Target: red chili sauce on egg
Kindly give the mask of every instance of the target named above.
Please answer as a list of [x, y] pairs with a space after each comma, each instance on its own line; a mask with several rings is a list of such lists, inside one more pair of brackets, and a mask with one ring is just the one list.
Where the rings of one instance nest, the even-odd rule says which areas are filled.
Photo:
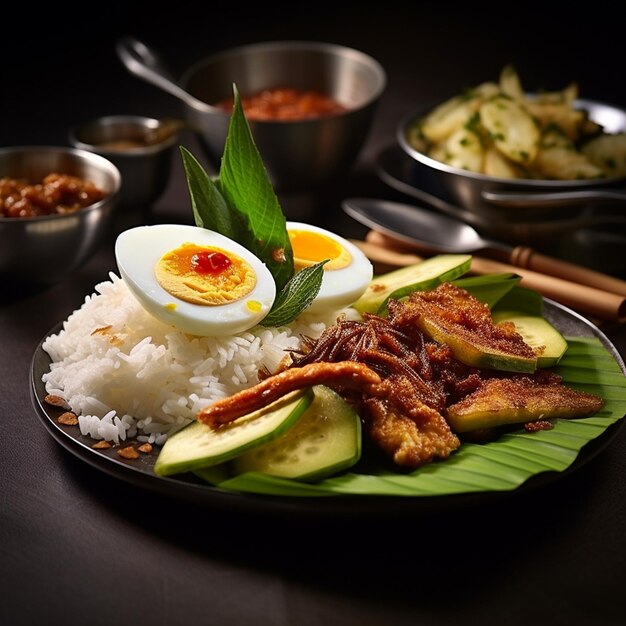
[[[338, 102], [318, 91], [310, 90], [303, 90], [287, 87], [282, 87], [271, 89], [267, 89], [251, 95], [241, 97], [241, 104], [245, 115], [248, 120], [277, 120], [288, 121], [310, 119], [334, 115], [346, 111], [345, 107]], [[216, 103], [215, 106], [229, 112], [233, 110], [233, 97]]]
[[92, 182], [76, 176], [57, 173], [50, 173], [40, 182], [34, 183], [21, 179], [6, 177], [0, 178], [0, 218], [25, 217], [34, 217], [50, 215], [60, 215], [75, 212], [104, 198], [107, 194]]
[[193, 255], [191, 259], [191, 264], [194, 270], [201, 274], [209, 274], [216, 275], [226, 270], [232, 263], [228, 256], [218, 251], [200, 251]]

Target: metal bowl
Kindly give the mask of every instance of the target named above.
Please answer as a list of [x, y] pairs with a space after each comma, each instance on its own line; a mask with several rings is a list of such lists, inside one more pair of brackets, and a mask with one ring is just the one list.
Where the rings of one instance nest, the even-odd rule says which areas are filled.
[[[447, 194], [450, 202], [487, 220], [510, 222], [542, 220], [573, 215], [572, 206], [584, 207], [596, 201], [612, 204], [626, 202], [625, 177], [588, 180], [550, 180], [497, 178], [457, 168], [429, 157], [408, 141], [408, 130], [429, 111], [421, 110], [402, 119], [397, 129], [397, 140], [404, 152], [413, 159], [420, 173], [434, 177]], [[590, 119], [598, 123], [609, 133], [626, 132], [626, 111], [620, 108], [591, 100], [577, 99], [573, 106], [588, 110]]]
[[121, 179], [119, 171], [115, 165], [103, 157], [89, 152], [67, 147], [37, 146], [0, 148], [0, 178], [7, 177], [27, 180], [34, 183], [41, 181], [46, 175], [54, 172], [76, 176], [92, 181], [107, 194], [103, 199], [89, 206], [69, 214], [32, 217], [0, 217], [0, 282], [25, 287], [50, 285], [60, 281], [90, 258], [99, 247], [110, 230], [114, 210], [118, 201]]
[[71, 129], [69, 133], [69, 143], [75, 147], [102, 155], [116, 165], [121, 174], [121, 188], [119, 205], [125, 209], [141, 209], [149, 206], [159, 199], [165, 190], [170, 179], [171, 164], [174, 148], [179, 138], [180, 123], [175, 120], [161, 120], [149, 117], [133, 115], [113, 115], [90, 120]]
[[222, 156], [231, 114], [213, 105], [233, 96], [233, 83], [243, 97], [268, 89], [283, 87], [319, 91], [345, 106], [347, 111], [333, 116], [295, 121], [249, 120], [250, 128], [273, 185], [278, 190], [307, 190], [344, 174], [354, 162], [368, 135], [376, 106], [386, 86], [386, 73], [377, 61], [363, 52], [347, 47], [328, 43], [304, 41], [277, 41], [247, 45], [219, 52], [197, 62], [186, 70], [179, 81], [169, 75], [155, 53], [140, 42], [129, 38], [119, 41], [116, 47], [118, 55], [129, 71], [175, 96], [183, 102], [185, 118], [196, 133], [212, 166], [217, 170]]

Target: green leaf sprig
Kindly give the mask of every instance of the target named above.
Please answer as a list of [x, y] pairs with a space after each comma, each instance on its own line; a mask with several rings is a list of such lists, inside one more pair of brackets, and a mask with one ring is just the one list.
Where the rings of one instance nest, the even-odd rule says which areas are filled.
[[271, 310], [265, 318], [261, 321], [261, 325], [267, 327], [278, 327], [286, 324], [293, 320], [300, 312], [311, 304], [319, 291], [319, 287], [323, 273], [323, 266], [326, 260], [307, 267], [296, 273], [277, 297]]
[[267, 266], [276, 284], [277, 296], [270, 312], [262, 322], [263, 326], [277, 326], [289, 323], [309, 306], [319, 291], [323, 275], [323, 262], [304, 268], [296, 273], [294, 267], [293, 252], [286, 226], [286, 220], [244, 114], [237, 87], [233, 84], [234, 102], [219, 173], [215, 179], [211, 178], [193, 154], [183, 146], [180, 147], [195, 222], [198, 227], [214, 230], [245, 246]]

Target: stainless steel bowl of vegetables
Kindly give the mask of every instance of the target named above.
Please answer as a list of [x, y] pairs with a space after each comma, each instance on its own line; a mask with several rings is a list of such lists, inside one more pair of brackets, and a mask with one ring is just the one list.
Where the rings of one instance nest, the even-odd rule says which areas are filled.
[[626, 197], [626, 110], [609, 104], [580, 98], [577, 83], [571, 83], [558, 92], [526, 93], [515, 69], [506, 65], [497, 81], [487, 81], [434, 106], [427, 111], [421, 110], [405, 117], [398, 126], [397, 139], [401, 147], [427, 175], [434, 176], [458, 206], [487, 218], [505, 221], [526, 221], [573, 213], [573, 206], [587, 206], [590, 202], [625, 203]]

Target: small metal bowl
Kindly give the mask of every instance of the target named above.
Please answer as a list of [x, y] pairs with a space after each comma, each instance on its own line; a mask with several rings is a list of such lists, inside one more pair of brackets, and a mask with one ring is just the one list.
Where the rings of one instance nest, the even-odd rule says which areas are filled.
[[121, 182], [120, 173], [116, 166], [104, 157], [89, 152], [67, 147], [37, 146], [0, 148], [0, 178], [24, 179], [35, 184], [51, 173], [67, 174], [91, 181], [107, 194], [103, 199], [89, 206], [68, 214], [31, 217], [0, 217], [0, 282], [4, 285], [19, 285], [23, 287], [44, 286], [59, 282], [89, 259], [96, 251], [110, 232], [114, 210], [118, 201]]
[[[623, 190], [626, 178], [622, 177], [588, 180], [550, 180], [497, 178], [451, 166], [428, 156], [410, 143], [408, 137], [409, 129], [429, 112], [419, 111], [402, 119], [397, 129], [397, 139], [403, 151], [413, 159], [420, 172], [433, 177], [447, 193], [447, 200], [466, 210], [474, 213], [484, 219], [505, 222], [525, 222], [562, 217], [573, 217], [573, 207], [584, 207], [595, 201], [613, 204], [623, 204], [626, 200], [626, 194]], [[593, 100], [577, 99], [574, 104], [575, 108], [587, 109], [590, 119], [601, 125], [607, 133], [626, 132], [626, 110]]]
[[272, 183], [278, 191], [307, 191], [345, 174], [353, 164], [368, 136], [375, 110], [386, 85], [386, 75], [382, 66], [371, 56], [352, 48], [323, 42], [299, 41], [276, 41], [251, 44], [222, 51], [201, 59], [186, 70], [179, 82], [162, 67], [157, 55], [141, 42], [128, 37], [119, 41], [116, 47], [118, 55], [129, 71], [181, 100], [184, 106], [184, 117], [196, 134], [213, 167], [218, 170], [223, 151], [231, 114], [215, 104], [233, 96], [233, 83], [243, 98], [270, 89], [289, 87], [300, 90], [320, 92], [344, 106], [346, 111], [335, 115], [299, 120], [249, 120], [249, 126]]
[[122, 181], [119, 204], [122, 209], [144, 209], [157, 201], [166, 189], [170, 176], [171, 161], [175, 146], [178, 142], [181, 123], [176, 120], [159, 120], [151, 117], [127, 115], [114, 115], [97, 118], [79, 125], [69, 131], [69, 141], [72, 146], [102, 155], [116, 165], [120, 172]]

